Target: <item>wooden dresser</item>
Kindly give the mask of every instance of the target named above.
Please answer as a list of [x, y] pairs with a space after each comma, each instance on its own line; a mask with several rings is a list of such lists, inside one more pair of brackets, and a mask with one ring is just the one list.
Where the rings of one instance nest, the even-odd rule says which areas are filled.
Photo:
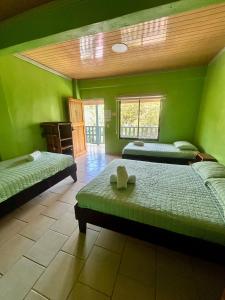
[[72, 131], [72, 127], [70, 122], [45, 122], [40, 125], [43, 131], [43, 135], [46, 139], [47, 143], [47, 149], [50, 153], [51, 152], [74, 155], [73, 154], [73, 150]]

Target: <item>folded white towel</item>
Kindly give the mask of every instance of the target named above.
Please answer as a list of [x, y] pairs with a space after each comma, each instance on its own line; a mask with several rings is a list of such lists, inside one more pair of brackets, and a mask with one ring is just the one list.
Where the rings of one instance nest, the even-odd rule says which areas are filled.
[[[136, 182], [136, 177], [135, 175], [131, 175], [129, 176], [128, 177], [127, 184], [135, 184]], [[113, 174], [110, 176], [110, 183], [117, 183], [117, 175]]]
[[27, 159], [29, 160], [27, 161], [32, 161], [36, 160], [41, 156], [41, 152], [39, 151], [35, 151], [32, 153], [28, 154]]
[[133, 144], [137, 146], [144, 146], [144, 142], [142, 141], [136, 140], [138, 141], [134, 141]]
[[128, 178], [128, 174], [125, 166], [118, 166], [117, 169], [117, 189], [126, 189], [127, 187]]
[[136, 176], [134, 175], [130, 175], [128, 178], [128, 183], [133, 184], [137, 183], [136, 182]]
[[114, 174], [113, 173], [110, 177], [110, 183], [117, 183], [117, 176]]

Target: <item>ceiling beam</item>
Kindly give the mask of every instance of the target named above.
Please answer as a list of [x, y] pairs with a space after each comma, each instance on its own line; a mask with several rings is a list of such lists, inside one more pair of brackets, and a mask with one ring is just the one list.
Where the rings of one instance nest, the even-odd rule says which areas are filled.
[[141, 0], [137, 1], [123, 0], [108, 0], [106, 5], [106, 0], [57, 0], [32, 9], [14, 17], [0, 22], [0, 54], [9, 54], [19, 52], [53, 43], [63, 42], [63, 41], [77, 38], [81, 36], [114, 30], [126, 26], [153, 19], [164, 16], [168, 16], [213, 4], [225, 2], [222, 0], [181, 0], [177, 1], [165, 0]]

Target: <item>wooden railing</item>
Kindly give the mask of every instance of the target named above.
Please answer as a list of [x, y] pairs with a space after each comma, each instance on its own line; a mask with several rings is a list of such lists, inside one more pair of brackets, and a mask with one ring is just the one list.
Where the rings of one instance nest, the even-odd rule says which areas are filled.
[[86, 128], [86, 141], [87, 143], [96, 144], [104, 144], [105, 142], [104, 126], [85, 126]]
[[[130, 127], [125, 126], [127, 127], [121, 127], [120, 130], [120, 137], [123, 138], [130, 138], [157, 139], [158, 137], [158, 126], [139, 127], [138, 131], [138, 127], [134, 127], [128, 126]], [[104, 126], [85, 126], [86, 128], [86, 139], [87, 143], [96, 144], [104, 144], [105, 142], [105, 137]]]
[[128, 126], [126, 127], [120, 127], [120, 137], [125, 138], [134, 138], [153, 139], [158, 139], [158, 130], [159, 130], [158, 126], [147, 126], [139, 127], [139, 130], [138, 127], [132, 127]]

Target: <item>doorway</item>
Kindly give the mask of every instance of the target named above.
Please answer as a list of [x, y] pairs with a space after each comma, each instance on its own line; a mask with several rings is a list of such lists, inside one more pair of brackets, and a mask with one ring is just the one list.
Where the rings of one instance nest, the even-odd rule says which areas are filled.
[[86, 137], [87, 149], [88, 151], [92, 151], [96, 150], [97, 151], [104, 152], [105, 150], [105, 136], [104, 115], [104, 101], [102, 100], [87, 100], [83, 102], [84, 104], [84, 111], [85, 127]]

